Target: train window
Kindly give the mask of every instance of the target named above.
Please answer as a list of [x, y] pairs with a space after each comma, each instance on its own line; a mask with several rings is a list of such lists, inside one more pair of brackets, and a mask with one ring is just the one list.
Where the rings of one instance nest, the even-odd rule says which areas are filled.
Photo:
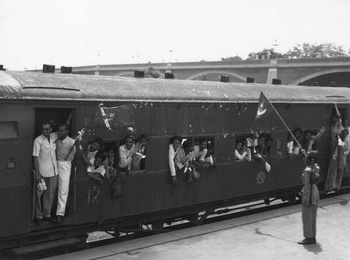
[[235, 161], [238, 162], [246, 161], [251, 162], [252, 158], [256, 158], [257, 156], [261, 156], [265, 158], [270, 157], [272, 154], [273, 145], [273, 141], [272, 137], [270, 133], [262, 133], [258, 134], [251, 134], [241, 135], [236, 137], [235, 148]]
[[0, 138], [1, 140], [12, 139], [17, 139], [19, 138], [18, 123], [17, 121], [5, 121], [0, 122], [0, 130], [1, 128], [0, 134]]

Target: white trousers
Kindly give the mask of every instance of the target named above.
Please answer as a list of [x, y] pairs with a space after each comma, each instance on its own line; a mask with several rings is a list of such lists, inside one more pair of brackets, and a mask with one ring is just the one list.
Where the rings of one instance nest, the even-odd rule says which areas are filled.
[[58, 201], [56, 215], [64, 216], [65, 214], [66, 205], [69, 191], [69, 187], [71, 170], [71, 162], [69, 161], [57, 161], [58, 171]]

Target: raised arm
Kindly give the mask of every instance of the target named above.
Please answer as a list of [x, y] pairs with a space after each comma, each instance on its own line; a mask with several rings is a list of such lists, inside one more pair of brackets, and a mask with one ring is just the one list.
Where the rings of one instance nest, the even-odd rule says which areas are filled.
[[236, 159], [241, 160], [242, 160], [246, 157], [247, 153], [247, 151], [244, 151], [243, 154], [240, 154], [237, 150], [236, 148], [235, 151], [235, 155]]
[[319, 132], [318, 133], [318, 134], [311, 136], [312, 141], [313, 140], [316, 140], [320, 138], [325, 131], [326, 128], [323, 126], [322, 126]]
[[83, 160], [87, 167], [92, 166], [92, 164], [88, 159], [86, 155], [83, 150], [82, 146], [80, 144], [79, 146], [79, 150], [81, 153], [82, 160]]
[[176, 176], [175, 161], [174, 163], [175, 155], [175, 151], [172, 145], [169, 145], [169, 151], [168, 156], [170, 172], [171, 176]]
[[337, 106], [337, 103], [334, 103], [335, 108], [337, 116], [340, 117], [341, 116]]

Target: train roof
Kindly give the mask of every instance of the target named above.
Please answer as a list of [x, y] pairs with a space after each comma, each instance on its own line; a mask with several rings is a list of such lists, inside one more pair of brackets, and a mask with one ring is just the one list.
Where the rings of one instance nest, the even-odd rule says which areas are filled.
[[283, 85], [253, 84], [251, 83], [228, 83], [204, 81], [164, 79], [140, 78], [131, 78], [112, 76], [104, 76], [69, 74], [62, 74], [35, 72], [16, 71], [0, 71], [0, 99], [55, 100], [88, 101], [155, 102], [191, 102], [234, 103], [238, 102], [251, 103], [257, 103], [261, 91], [274, 103], [350, 103], [350, 88], [334, 87], [314, 87]]

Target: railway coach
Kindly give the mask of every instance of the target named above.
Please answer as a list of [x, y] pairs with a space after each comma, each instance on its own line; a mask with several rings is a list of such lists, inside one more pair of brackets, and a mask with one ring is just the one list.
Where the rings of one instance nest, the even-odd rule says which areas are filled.
[[[294, 200], [302, 185], [300, 177], [304, 165], [302, 156], [288, 157], [286, 152], [288, 131], [274, 111], [265, 119], [255, 120], [260, 93], [264, 92], [290, 129], [297, 127], [315, 132], [322, 126], [326, 126], [326, 131], [316, 145], [321, 172], [320, 187], [325, 183], [330, 152], [330, 128], [335, 102], [344, 118], [349, 116], [350, 102], [350, 88], [313, 87], [236, 83], [231, 83], [118, 77], [30, 72], [0, 71], [0, 206], [2, 210], [0, 217], [0, 249], [18, 247], [50, 241], [59, 241], [99, 230], [113, 230], [117, 233], [124, 228], [144, 223], [152, 223], [154, 227], [161, 228], [163, 223], [185, 218], [200, 222], [205, 217], [217, 209], [261, 199], [280, 198]], [[121, 186], [122, 196], [112, 197], [112, 178], [101, 184], [87, 177], [85, 165], [78, 154], [73, 163], [67, 209], [63, 223], [46, 223], [37, 226], [34, 221], [35, 193], [32, 152], [34, 139], [41, 133], [41, 125], [45, 120], [63, 121], [71, 115], [70, 134], [74, 135], [83, 128], [87, 129], [80, 144], [84, 145], [98, 137], [107, 145], [121, 146], [124, 136], [131, 133], [131, 129], [126, 127], [111, 131], [105, 127], [90, 125], [101, 101], [105, 107], [116, 107], [131, 103], [135, 108], [133, 134], [147, 133], [149, 137], [144, 169], [132, 170], [121, 174]], [[174, 135], [196, 143], [205, 138], [215, 150], [215, 167], [199, 169], [200, 179], [188, 184], [185, 176], [178, 173], [178, 183], [172, 183], [168, 163], [168, 152], [170, 140]], [[271, 141], [271, 154], [266, 160], [271, 167], [268, 171], [259, 160], [240, 162], [235, 159], [235, 147], [237, 142], [250, 136], [254, 129], [269, 136]], [[199, 212], [205, 212], [200, 218]]]

